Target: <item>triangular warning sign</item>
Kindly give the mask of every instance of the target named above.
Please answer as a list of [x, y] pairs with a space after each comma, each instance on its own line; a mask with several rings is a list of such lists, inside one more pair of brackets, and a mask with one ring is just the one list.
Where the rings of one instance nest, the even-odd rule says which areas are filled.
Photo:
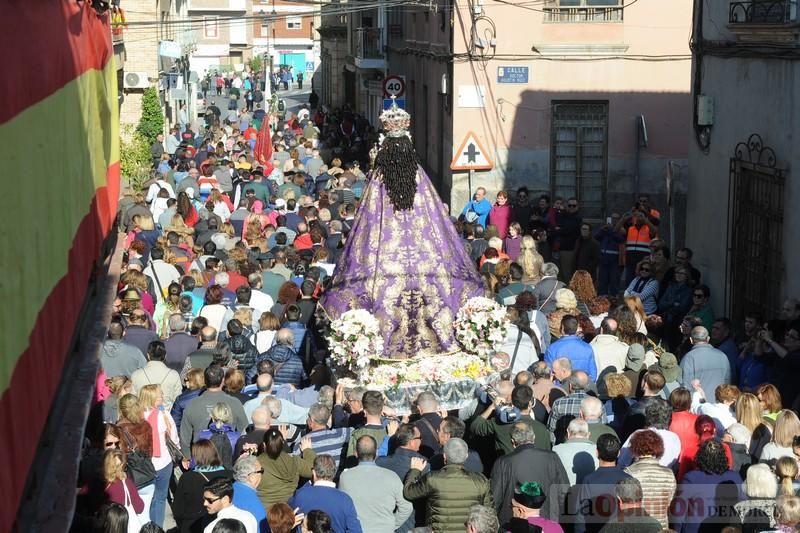
[[465, 171], [472, 170], [489, 170], [493, 168], [493, 164], [488, 155], [488, 151], [483, 146], [474, 132], [469, 131], [455, 153], [452, 161], [450, 165], [451, 170]]

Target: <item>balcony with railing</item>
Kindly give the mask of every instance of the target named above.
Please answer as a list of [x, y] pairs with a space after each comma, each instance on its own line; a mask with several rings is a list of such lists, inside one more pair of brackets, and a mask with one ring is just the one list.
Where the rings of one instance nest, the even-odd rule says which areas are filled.
[[797, 15], [797, 6], [798, 0], [732, 0], [729, 5], [729, 23], [727, 27], [736, 37], [739, 42], [761, 44], [777, 44], [800, 48], [800, 24]]
[[734, 24], [786, 24], [796, 21], [796, 2], [792, 0], [737, 0], [730, 3], [729, 12], [729, 23]]
[[552, 23], [618, 23], [623, 21], [623, 6], [621, 0], [552, 0], [544, 6], [545, 22]]
[[354, 29], [352, 36], [352, 54], [354, 58], [356, 67], [361, 68], [367, 68], [382, 69], [386, 67], [386, 62], [384, 50], [383, 33], [383, 28], [363, 27]]

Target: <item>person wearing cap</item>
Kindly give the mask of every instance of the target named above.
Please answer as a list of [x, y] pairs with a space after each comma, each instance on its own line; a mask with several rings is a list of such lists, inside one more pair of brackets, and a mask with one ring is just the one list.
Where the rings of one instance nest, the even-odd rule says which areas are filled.
[[633, 397], [639, 397], [641, 389], [640, 387], [641, 381], [646, 370], [644, 366], [645, 350], [641, 344], [635, 343], [629, 346], [625, 362], [623, 373], [630, 381], [633, 387]]
[[[542, 533], [564, 533], [559, 523], [539, 516], [547, 498], [541, 485], [536, 482], [526, 482], [515, 491], [512, 502], [512, 518], [501, 530], [506, 531], [538, 531], [539, 527]], [[527, 526], [536, 526], [533, 529]]]
[[649, 367], [649, 370], [657, 370], [665, 377], [665, 384], [662, 390], [662, 397], [668, 398], [675, 389], [681, 387], [682, 375], [682, 370], [678, 364], [676, 356], [669, 352], [664, 352], [657, 362]]

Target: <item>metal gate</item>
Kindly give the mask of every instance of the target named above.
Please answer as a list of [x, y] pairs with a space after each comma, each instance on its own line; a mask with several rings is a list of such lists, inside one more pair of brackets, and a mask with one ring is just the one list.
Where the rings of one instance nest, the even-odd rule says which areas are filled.
[[747, 141], [737, 144], [734, 157], [730, 161], [729, 213], [728, 228], [728, 251], [726, 279], [726, 307], [732, 319], [740, 321], [747, 312], [759, 312], [765, 317], [776, 316], [780, 309], [784, 268], [783, 241], [784, 189], [785, 178], [783, 169], [777, 168], [775, 152], [764, 145], [759, 134], [752, 134]]
[[585, 218], [601, 219], [605, 214], [605, 192], [607, 184], [608, 122], [608, 102], [554, 102], [554, 109], [551, 136], [551, 189], [553, 194], [566, 200], [571, 197], [576, 197], [581, 202], [581, 212]]

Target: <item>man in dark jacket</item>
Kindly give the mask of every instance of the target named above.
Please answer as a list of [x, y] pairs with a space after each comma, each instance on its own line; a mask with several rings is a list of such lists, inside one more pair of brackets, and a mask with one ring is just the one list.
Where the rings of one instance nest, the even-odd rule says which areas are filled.
[[[549, 487], [548, 501], [560, 506], [569, 488], [569, 481], [563, 465], [558, 456], [553, 451], [540, 449], [535, 446], [538, 437], [530, 426], [524, 422], [518, 422], [512, 425], [511, 438], [514, 451], [498, 459], [494, 464], [491, 475], [491, 485], [493, 497], [500, 522], [505, 524], [512, 518], [512, 501], [515, 489], [524, 483], [534, 481], [545, 487]], [[559, 515], [559, 507], [543, 509], [543, 517], [557, 520]]]
[[421, 434], [421, 445], [419, 450], [420, 454], [429, 459], [441, 451], [441, 445], [439, 440], [438, 431], [442, 419], [439, 413], [440, 408], [437, 397], [430, 391], [424, 391], [417, 396], [416, 405], [419, 415], [414, 424]]
[[185, 360], [181, 374], [182, 379], [186, 379], [186, 374], [193, 368], [206, 368], [213, 362], [215, 349], [217, 345], [217, 332], [213, 327], [207, 326], [200, 331], [200, 339], [201, 343], [198, 349], [188, 355]]
[[425, 475], [421, 473], [427, 466], [427, 462], [419, 458], [412, 458], [410, 465], [410, 470], [405, 478], [403, 494], [406, 499], [411, 501], [424, 498], [426, 502], [427, 514], [426, 525], [434, 531], [462, 531], [472, 505], [478, 504], [490, 507], [494, 505], [489, 482], [483, 474], [467, 472], [463, 466], [468, 456], [468, 446], [462, 439], [452, 438], [444, 447], [444, 454], [446, 465], [442, 470]]
[[233, 357], [238, 363], [238, 369], [246, 374], [254, 367], [259, 354], [257, 349], [247, 337], [243, 334], [244, 328], [241, 322], [237, 319], [231, 319], [227, 325], [227, 330], [228, 334], [227, 339], [230, 346]]
[[[466, 431], [466, 424], [456, 416], [449, 416], [441, 420], [438, 430], [438, 440], [443, 447], [451, 438], [459, 438], [463, 439]], [[464, 464], [465, 470], [469, 472], [484, 473], [484, 468], [480, 456], [476, 450], [470, 449], [467, 459]], [[437, 471], [444, 467], [445, 463], [443, 454], [441, 452], [434, 455], [431, 459], [430, 466], [432, 470]]]
[[574, 533], [597, 533], [609, 517], [609, 512], [617, 512], [617, 502], [613, 488], [618, 481], [632, 477], [616, 464], [621, 446], [619, 438], [612, 434], [605, 434], [598, 437], [597, 444], [598, 468], [593, 472], [585, 476], [581, 483], [574, 488], [578, 498], [573, 508], [572, 502], [569, 503], [568, 514], [573, 514], [575, 518]]

